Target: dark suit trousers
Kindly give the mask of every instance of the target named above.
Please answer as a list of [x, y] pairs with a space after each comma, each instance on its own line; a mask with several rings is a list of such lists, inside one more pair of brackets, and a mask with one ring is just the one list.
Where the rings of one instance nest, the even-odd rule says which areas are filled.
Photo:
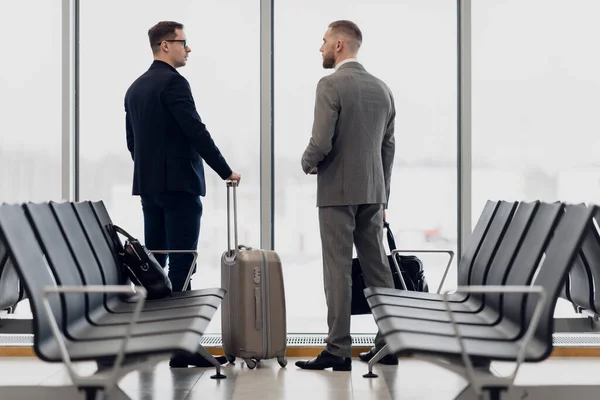
[[[327, 351], [339, 357], [350, 357], [352, 340], [350, 332], [351, 322], [352, 251], [354, 244], [362, 268], [366, 287], [393, 287], [393, 280], [383, 242], [383, 204], [364, 204], [358, 205], [319, 207], [320, 232], [322, 245], [324, 286], [328, 311], [327, 316], [329, 331], [325, 340]], [[375, 346], [378, 350], [385, 344], [378, 331], [375, 340]]]
[[[197, 250], [202, 212], [202, 204], [199, 196], [183, 192], [166, 193], [147, 195], [141, 195], [141, 199], [144, 219], [145, 246], [151, 250]], [[174, 292], [182, 290], [193, 259], [193, 254], [168, 254], [169, 266], [168, 275], [171, 281]], [[166, 268], [167, 254], [155, 254], [156, 259], [162, 266]], [[188, 289], [190, 290], [191, 280]]]

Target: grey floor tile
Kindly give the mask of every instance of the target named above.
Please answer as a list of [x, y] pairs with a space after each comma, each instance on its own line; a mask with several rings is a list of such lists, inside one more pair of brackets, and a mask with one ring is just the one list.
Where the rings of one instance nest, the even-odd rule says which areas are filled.
[[0, 385], [24, 385], [31, 384], [36, 385], [40, 383], [63, 370], [62, 364], [45, 363], [34, 357], [10, 357], [0, 359]]
[[[67, 368], [61, 364], [57, 364], [58, 369], [57, 372], [51, 375], [39, 382], [40, 385], [49, 386], [59, 386], [68, 385], [72, 382]], [[74, 368], [76, 372], [81, 375], [86, 376], [93, 374], [97, 370], [96, 363], [86, 362], [84, 363], [75, 363]]]
[[[585, 385], [600, 385], [600, 359], [596, 358], [551, 358], [540, 363], [524, 363], [520, 368], [514, 384], [521, 385], [572, 385], [576, 384]], [[493, 363], [493, 368], [497, 371], [499, 375], [504, 376], [511, 374], [515, 367], [515, 363], [503, 362]]]
[[301, 390], [296, 389], [292, 390], [270, 390], [268, 391], [256, 390], [252, 392], [235, 392], [231, 400], [247, 400], [251, 399], [270, 400], [353, 400], [354, 398], [351, 391], [325, 391], [311, 390], [309, 387]]
[[225, 375], [226, 379], [212, 379], [211, 377], [215, 375], [216, 370], [213, 368], [202, 368], [204, 372], [192, 388], [186, 399], [193, 400], [211, 399], [212, 400], [229, 400], [233, 398], [233, 396], [239, 375], [243, 374], [243, 369], [238, 361], [235, 365], [227, 364], [221, 369], [221, 373]]
[[408, 359], [400, 359], [396, 370], [389, 370], [383, 371], [383, 376], [389, 389], [393, 399], [397, 398], [408, 399], [445, 399], [452, 398], [451, 394], [459, 393], [466, 385], [466, 381], [458, 375], [430, 363], [423, 361]]
[[[173, 390], [161, 389], [156, 390], [130, 391], [125, 391], [132, 400], [183, 400], [187, 398], [190, 392], [187, 390], [177, 389]], [[206, 400], [212, 397], [205, 397]]]
[[353, 400], [392, 400], [392, 394], [386, 389], [382, 390], [352, 390]]
[[132, 372], [122, 379], [119, 386], [125, 390], [130, 390], [142, 391], [144, 388], [151, 387], [157, 390], [183, 390], [187, 391], [191, 390], [201, 377], [207, 371], [214, 371], [214, 369], [198, 368], [192, 368], [194, 367], [173, 369], [169, 368], [167, 360], [158, 364], [154, 367], [145, 370]]
[[[362, 378], [367, 371], [367, 365], [355, 359], [352, 372], [312, 371], [301, 370], [293, 364], [299, 359], [290, 359], [287, 368], [281, 368], [275, 360], [265, 360], [255, 369], [251, 370], [242, 362], [224, 366], [221, 371], [228, 377], [223, 380], [210, 379], [215, 372], [214, 368], [169, 369], [167, 362], [127, 375], [118, 385], [134, 400], [158, 399], [175, 400], [232, 400], [368, 400], [372, 399], [391, 400], [429, 399], [434, 400], [452, 399], [467, 385], [466, 380], [449, 371], [426, 362], [410, 359], [400, 359], [398, 366], [377, 365], [374, 370], [380, 377], [373, 379]], [[559, 394], [570, 393], [581, 394], [582, 398], [600, 398], [600, 359], [594, 358], [553, 358], [540, 363], [524, 365], [517, 378], [517, 385], [559, 385], [540, 393]], [[0, 385], [41, 385], [57, 386], [71, 384], [65, 366], [41, 362], [34, 358], [5, 358], [0, 361]], [[502, 375], [511, 373], [514, 363], [493, 363], [492, 368]], [[94, 363], [78, 363], [76, 368], [80, 373], [89, 374], [95, 370]], [[569, 385], [596, 385], [584, 390], [574, 391]], [[532, 392], [530, 400], [539, 400]], [[549, 397], [545, 400], [555, 400]]]

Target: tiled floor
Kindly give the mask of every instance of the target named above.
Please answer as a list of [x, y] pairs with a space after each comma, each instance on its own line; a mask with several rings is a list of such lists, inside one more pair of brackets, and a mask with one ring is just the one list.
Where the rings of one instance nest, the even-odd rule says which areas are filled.
[[[453, 399], [466, 384], [465, 380], [443, 369], [421, 361], [401, 359], [398, 366], [379, 366], [375, 368], [380, 378], [368, 379], [361, 377], [366, 371], [366, 365], [354, 359], [352, 372], [309, 371], [300, 370], [294, 365], [295, 359], [290, 359], [287, 368], [280, 368], [275, 360], [264, 360], [255, 370], [250, 370], [241, 362], [222, 368], [228, 379], [217, 381], [210, 378], [215, 369], [188, 368], [171, 370], [165, 362], [149, 370], [131, 373], [121, 381], [120, 386], [132, 399], [168, 399], [263, 400], [307, 399], [312, 400], [429, 399], [434, 400]], [[586, 393], [567, 392], [553, 396], [560, 391], [553, 390], [542, 399], [565, 398], [567, 394], [574, 399], [600, 399], [600, 359], [575, 359], [553, 358], [540, 364], [523, 366], [517, 379], [517, 385], [599, 385]], [[2, 358], [0, 362], [0, 386], [29, 385], [57, 386], [70, 383], [64, 366], [45, 363], [33, 358]], [[511, 372], [512, 365], [507, 363], [492, 364], [494, 370], [504, 375]], [[78, 367], [83, 374], [94, 370], [93, 364], [83, 364]], [[0, 398], [3, 398], [1, 386]]]

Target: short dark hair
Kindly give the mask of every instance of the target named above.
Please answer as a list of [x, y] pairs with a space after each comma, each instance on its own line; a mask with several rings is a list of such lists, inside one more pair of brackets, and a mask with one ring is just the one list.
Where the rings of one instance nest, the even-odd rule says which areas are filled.
[[161, 44], [163, 40], [174, 39], [176, 36], [176, 29], [184, 29], [184, 25], [180, 23], [172, 21], [161, 21], [148, 30], [148, 34], [150, 45], [154, 54], [158, 53]]
[[346, 20], [339, 20], [333, 22], [329, 24], [329, 28], [330, 28], [334, 31], [340, 32], [353, 39], [357, 42], [357, 46], [360, 47], [362, 40], [362, 33], [358, 26], [354, 22]]

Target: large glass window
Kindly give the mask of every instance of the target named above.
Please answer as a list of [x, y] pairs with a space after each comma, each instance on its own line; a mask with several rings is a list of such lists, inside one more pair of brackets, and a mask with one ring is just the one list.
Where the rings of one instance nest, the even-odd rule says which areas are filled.
[[[566, 8], [563, 1], [551, 0], [509, 1], [499, 2], [473, 2], [472, 8], [473, 138], [473, 225], [488, 198], [499, 199], [587, 202], [600, 203], [600, 143], [598, 139], [600, 99], [597, 94], [600, 87], [600, 57], [594, 50], [600, 29], [595, 17], [600, 11], [600, 3], [593, 0], [585, 0], [569, 3]], [[572, 314], [572, 306], [563, 303], [559, 310]]]
[[[258, 1], [236, 0], [216, 0], [202, 1], [182, 0], [167, 2], [154, 0], [126, 1], [82, 1], [81, 8], [81, 107], [81, 199], [103, 199], [114, 221], [143, 239], [143, 223], [140, 199], [131, 195], [133, 163], [126, 147], [123, 99], [128, 86], [151, 65], [153, 59], [146, 31], [160, 20], [173, 20], [184, 24], [189, 46], [192, 50], [187, 65], [178, 70], [190, 83], [199, 114], [231, 167], [242, 174], [242, 183], [238, 190], [239, 242], [256, 248], [260, 245], [259, 178], [259, 84], [260, 9]], [[207, 196], [202, 199], [204, 209], [201, 224], [198, 271], [193, 278], [193, 288], [220, 286], [220, 256], [226, 249], [226, 187], [220, 177], [206, 165]], [[210, 324], [207, 332], [220, 332], [220, 320], [217, 316]]]
[[[275, 247], [282, 257], [285, 271], [289, 332], [327, 332], [326, 309], [323, 287], [321, 249], [316, 204], [316, 177], [304, 175], [300, 167], [300, 158], [311, 134], [316, 84], [321, 77], [332, 72], [322, 68], [319, 50], [323, 36], [330, 22], [341, 18], [355, 21], [363, 32], [363, 44], [358, 56], [367, 70], [387, 83], [393, 92], [397, 111], [396, 128], [396, 152], [388, 216], [399, 248], [456, 248], [456, 176], [457, 110], [456, 3], [442, 0], [412, 1], [330, 1], [304, 0], [275, 2], [275, 19]], [[445, 264], [441, 256], [422, 256], [431, 289], [435, 290], [441, 278]], [[352, 329], [356, 334], [374, 332], [376, 328], [371, 316], [353, 316]], [[454, 273], [449, 280], [450, 288], [455, 281]]]
[[61, 86], [62, 72], [61, 2], [57, 0], [40, 0], [25, 2], [14, 1], [2, 5], [3, 10], [0, 14], [0, 34], [9, 44], [5, 50], [0, 67], [0, 202], [48, 201], [61, 199]]

